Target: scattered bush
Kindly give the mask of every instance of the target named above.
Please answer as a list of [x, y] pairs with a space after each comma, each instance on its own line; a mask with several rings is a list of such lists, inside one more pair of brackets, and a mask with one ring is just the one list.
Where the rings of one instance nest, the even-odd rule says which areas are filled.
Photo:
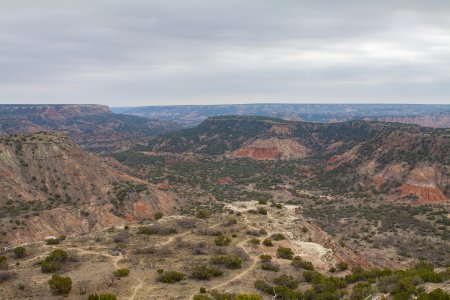
[[0, 283], [7, 281], [14, 278], [16, 275], [16, 273], [9, 271], [0, 271]]
[[290, 248], [279, 246], [277, 250], [277, 257], [280, 258], [292, 260], [293, 258], [294, 253], [293, 252]]
[[127, 277], [129, 275], [130, 271], [128, 268], [122, 268], [115, 270], [113, 273], [114, 276], [119, 278], [122, 277]]
[[256, 238], [252, 238], [251, 240], [250, 238], [250, 243], [254, 245], [259, 245], [260, 244], [260, 240]]
[[230, 238], [223, 235], [219, 236], [214, 240], [216, 246], [227, 246], [231, 243], [231, 239]]
[[265, 246], [269, 247], [273, 246], [272, 240], [269, 238], [267, 238], [263, 240], [262, 244]]
[[63, 277], [57, 274], [53, 274], [52, 278], [48, 281], [49, 286], [51, 291], [53, 295], [67, 295], [70, 293], [72, 286], [72, 281], [70, 277]]
[[237, 269], [242, 267], [242, 261], [241, 257], [237, 256], [229, 255], [223, 255], [225, 256], [220, 256], [212, 257], [211, 259], [211, 263], [213, 264], [224, 265], [226, 268], [231, 269]]
[[0, 270], [6, 270], [8, 269], [8, 265], [7, 258], [4, 256], [0, 256]]
[[17, 246], [19, 247], [15, 247], [13, 251], [15, 256], [17, 259], [24, 258], [26, 255], [26, 248], [25, 248], [21, 246]]
[[267, 215], [267, 209], [264, 207], [258, 207], [258, 213], [263, 215]]
[[291, 263], [291, 265], [298, 269], [302, 268], [303, 269], [311, 271], [314, 270], [314, 267], [312, 263], [307, 261], [302, 260], [302, 258], [298, 256], [297, 255]]
[[275, 241], [284, 240], [285, 238], [285, 236], [281, 233], [276, 233], [271, 235], [271, 239]]
[[261, 257], [260, 258], [262, 262], [269, 262], [273, 259], [272, 258], [269, 254], [263, 254], [259, 256]]
[[88, 300], [117, 300], [117, 296], [114, 294], [90, 294], [88, 298]]
[[342, 271], [344, 271], [348, 269], [348, 264], [345, 262], [344, 261], [340, 261], [336, 266], [337, 270]]
[[197, 210], [196, 216], [197, 218], [204, 219], [208, 218], [211, 214], [209, 211], [205, 210], [199, 210], [198, 212]]
[[173, 283], [181, 281], [185, 279], [185, 274], [175, 271], [169, 271], [162, 273], [158, 278], [157, 280], [164, 283]]
[[273, 279], [274, 284], [278, 285], [279, 286], [284, 286], [291, 289], [295, 289], [298, 287], [299, 283], [297, 280], [290, 275], [285, 274], [281, 274]]
[[51, 252], [49, 256], [46, 257], [44, 261], [40, 262], [41, 267], [41, 271], [44, 273], [52, 273], [57, 271], [61, 269], [62, 264], [67, 260], [68, 256], [67, 252], [61, 249], [56, 249]]
[[195, 267], [191, 273], [191, 277], [195, 279], [204, 280], [208, 280], [213, 277], [217, 277], [222, 275], [223, 273], [221, 270], [215, 267], [202, 264]]
[[154, 215], [154, 219], [156, 220], [160, 220], [159, 219], [163, 218], [163, 213], [159, 211], [160, 212], [156, 212]]

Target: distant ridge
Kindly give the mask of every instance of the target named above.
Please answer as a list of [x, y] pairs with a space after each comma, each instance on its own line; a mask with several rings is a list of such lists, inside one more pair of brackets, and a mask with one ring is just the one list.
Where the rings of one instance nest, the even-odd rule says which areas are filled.
[[148, 106], [132, 108], [111, 108], [113, 112], [120, 113], [173, 122], [186, 126], [193, 126], [197, 125], [207, 118], [212, 116], [233, 115], [244, 115], [261, 116], [281, 118], [287, 120], [293, 120], [329, 123], [363, 119], [368, 120], [391, 121], [403, 123], [416, 124], [423, 126], [432, 127], [450, 128], [450, 105], [399, 104], [233, 104], [231, 105], [184, 105], [162, 106]]

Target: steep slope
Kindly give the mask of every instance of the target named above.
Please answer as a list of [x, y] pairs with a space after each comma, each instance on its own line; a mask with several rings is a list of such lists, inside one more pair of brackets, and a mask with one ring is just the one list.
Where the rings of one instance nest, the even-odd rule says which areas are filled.
[[157, 106], [130, 108], [112, 108], [115, 112], [174, 122], [187, 126], [194, 126], [199, 124], [207, 118], [216, 116], [237, 115], [257, 116], [279, 118], [296, 121], [320, 122], [324, 123], [333, 122], [339, 122], [353, 120], [369, 120], [390, 121], [413, 124], [418, 124], [424, 126], [450, 128], [450, 105], [418, 105], [396, 104], [269, 104], [247, 104], [225, 105], [189, 105], [167, 106]]
[[176, 129], [179, 127], [166, 121], [151, 120], [139, 117], [128, 115], [113, 114], [107, 106], [99, 105], [0, 105], [0, 134], [26, 134], [35, 133], [41, 131], [63, 131], [68, 133], [70, 137], [85, 148], [95, 151], [112, 151], [127, 148], [131, 144], [130, 139], [153, 136]]
[[174, 200], [170, 196], [158, 190], [153, 186], [142, 180], [129, 176], [95, 155], [85, 152], [63, 134], [49, 133], [40, 133], [31, 135], [19, 135], [0, 138], [0, 191], [2, 195], [0, 202], [0, 216], [1, 230], [5, 240], [12, 244], [40, 240], [49, 235], [69, 234], [80, 233], [103, 228], [112, 224], [121, 224], [138, 219], [152, 218], [155, 211], [171, 212]]

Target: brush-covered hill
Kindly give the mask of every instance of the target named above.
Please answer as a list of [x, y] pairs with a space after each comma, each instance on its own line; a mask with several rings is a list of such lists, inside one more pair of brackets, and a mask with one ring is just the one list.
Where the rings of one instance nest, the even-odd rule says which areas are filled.
[[118, 163], [84, 151], [65, 135], [60, 133], [36, 133], [38, 134], [0, 137], [0, 194], [0, 230], [3, 243], [16, 244], [40, 240], [47, 236], [57, 236], [61, 234], [77, 234], [101, 229], [113, 224], [121, 224], [138, 219], [153, 218], [154, 211], [170, 212], [173, 206], [173, 199], [167, 194], [159, 191], [145, 181], [127, 175], [118, 168]]
[[0, 105], [0, 134], [6, 135], [11, 134], [29, 134], [44, 131], [64, 131], [74, 140], [85, 148], [94, 151], [111, 151], [123, 149], [129, 147], [132, 139], [153, 136], [173, 130], [178, 129], [178, 126], [166, 121], [152, 120], [130, 115], [113, 114], [108, 106], [100, 105]]
[[317, 177], [326, 186], [348, 191], [361, 189], [370, 191], [391, 193], [403, 197], [415, 198], [423, 202], [438, 202], [447, 201], [450, 194], [450, 129], [435, 129], [406, 124], [362, 121], [352, 121], [337, 123], [311, 123], [260, 117], [224, 116], [210, 118], [193, 128], [160, 136], [151, 140], [148, 150], [155, 152], [190, 153], [204, 156], [240, 158], [246, 157], [258, 160], [293, 160], [306, 158], [319, 162]]

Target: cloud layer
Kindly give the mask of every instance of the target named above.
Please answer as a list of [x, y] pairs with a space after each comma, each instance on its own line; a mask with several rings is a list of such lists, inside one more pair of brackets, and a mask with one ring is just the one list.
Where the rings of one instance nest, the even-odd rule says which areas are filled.
[[286, 102], [361, 102], [450, 103], [450, 1], [388, 0], [373, 1], [349, 0], [334, 1], [312, 0], [176, 0], [153, 1], [79, 0], [0, 0], [0, 103], [102, 103], [118, 106], [199, 103]]

